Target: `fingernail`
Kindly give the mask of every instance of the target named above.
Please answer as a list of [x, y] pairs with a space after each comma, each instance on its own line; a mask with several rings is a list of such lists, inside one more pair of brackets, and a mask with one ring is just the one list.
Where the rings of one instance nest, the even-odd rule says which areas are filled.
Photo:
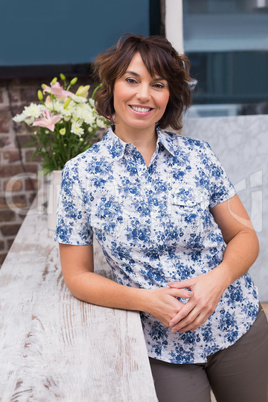
[[170, 327], [174, 327], [175, 325], [175, 323], [171, 322], [170, 325]]

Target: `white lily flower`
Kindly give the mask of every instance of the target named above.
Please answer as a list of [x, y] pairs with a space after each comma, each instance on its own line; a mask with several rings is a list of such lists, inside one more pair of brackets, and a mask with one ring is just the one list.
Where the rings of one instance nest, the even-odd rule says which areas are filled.
[[96, 125], [101, 128], [105, 128], [106, 126], [105, 122], [100, 118], [97, 118], [96, 121]]
[[71, 132], [79, 136], [83, 135], [84, 133], [84, 131], [82, 127], [81, 128], [81, 123], [77, 121], [73, 121], [72, 124], [71, 128]]
[[78, 96], [74, 94], [71, 95], [72, 100], [78, 103], [86, 103], [87, 101], [87, 99], [81, 96]]
[[17, 115], [12, 119], [16, 122], [21, 122], [25, 121], [27, 124], [31, 124], [35, 119], [41, 117], [45, 108], [42, 104], [35, 104], [31, 103], [30, 106], [26, 106], [21, 114]]

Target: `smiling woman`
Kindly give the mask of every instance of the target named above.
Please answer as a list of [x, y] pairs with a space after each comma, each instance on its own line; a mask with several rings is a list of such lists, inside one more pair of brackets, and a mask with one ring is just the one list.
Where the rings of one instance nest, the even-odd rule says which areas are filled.
[[[210, 402], [210, 384], [217, 398], [223, 402], [266, 402], [267, 390], [268, 329], [264, 313], [260, 310], [256, 287], [247, 271], [258, 255], [258, 241], [247, 214], [221, 164], [206, 142], [163, 131], [166, 126], [179, 127], [180, 118], [191, 102], [190, 77], [188, 73], [189, 64], [186, 57], [178, 54], [165, 38], [127, 35], [119, 39], [117, 45], [98, 56], [95, 66], [103, 85], [95, 98], [98, 112], [112, 123], [102, 141], [92, 146], [89, 150], [68, 162], [64, 169], [61, 193], [58, 206], [58, 224], [55, 239], [60, 243], [61, 263], [65, 281], [71, 292], [79, 299], [102, 306], [140, 311], [147, 348], [159, 401]], [[114, 274], [115, 282], [94, 273], [93, 248], [93, 233], [99, 243]]]

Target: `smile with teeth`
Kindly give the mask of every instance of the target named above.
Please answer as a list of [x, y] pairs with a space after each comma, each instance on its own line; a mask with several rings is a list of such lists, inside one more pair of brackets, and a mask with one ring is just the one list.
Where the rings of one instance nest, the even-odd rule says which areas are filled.
[[148, 112], [153, 109], [148, 107], [146, 108], [144, 107], [130, 106], [133, 110], [137, 112], [144, 113]]

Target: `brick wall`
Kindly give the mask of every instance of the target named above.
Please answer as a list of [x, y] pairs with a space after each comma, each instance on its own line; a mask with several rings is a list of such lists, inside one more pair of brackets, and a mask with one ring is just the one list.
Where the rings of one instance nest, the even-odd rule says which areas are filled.
[[31, 160], [32, 149], [26, 146], [32, 136], [21, 126], [16, 124], [12, 121], [12, 117], [23, 110], [24, 106], [36, 101], [37, 97], [36, 94], [42, 82], [38, 80], [24, 80], [12, 79], [14, 80], [0, 81], [0, 265], [2, 264], [9, 249], [35, 196], [38, 184], [37, 175], [40, 169], [38, 160]]

